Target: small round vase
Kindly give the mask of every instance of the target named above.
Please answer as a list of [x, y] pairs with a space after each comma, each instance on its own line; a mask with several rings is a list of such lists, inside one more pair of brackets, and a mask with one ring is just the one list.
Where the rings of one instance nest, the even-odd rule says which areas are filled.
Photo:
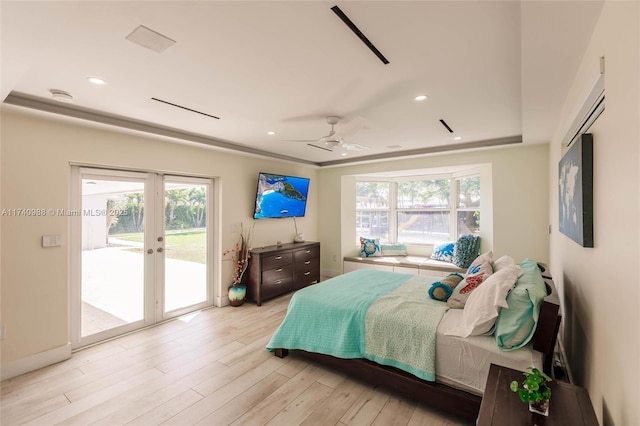
[[228, 293], [228, 298], [231, 306], [240, 306], [243, 304], [246, 294], [246, 285], [242, 284], [238, 284], [229, 288]]

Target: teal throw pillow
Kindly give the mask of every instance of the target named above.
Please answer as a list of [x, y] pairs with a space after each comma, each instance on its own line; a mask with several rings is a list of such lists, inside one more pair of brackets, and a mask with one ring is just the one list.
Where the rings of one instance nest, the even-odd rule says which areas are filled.
[[380, 244], [382, 256], [407, 256], [405, 244]]
[[480, 237], [472, 235], [463, 235], [455, 242], [452, 259], [452, 263], [461, 268], [466, 268], [479, 256], [480, 242]]
[[524, 346], [532, 339], [537, 325], [541, 304], [547, 295], [546, 286], [536, 262], [529, 258], [519, 264], [523, 272], [519, 277], [514, 288], [508, 295], [506, 299], [508, 307], [501, 309], [496, 320], [495, 329], [495, 336], [498, 347], [504, 351], [511, 351]]
[[449, 242], [435, 246], [430, 259], [448, 262], [452, 262], [455, 242]]

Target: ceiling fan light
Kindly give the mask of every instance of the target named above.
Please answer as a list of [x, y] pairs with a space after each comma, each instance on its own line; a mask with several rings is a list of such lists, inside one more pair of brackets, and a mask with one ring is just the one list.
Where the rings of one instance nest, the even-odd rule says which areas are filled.
[[423, 101], [427, 99], [427, 96], [425, 95], [419, 95], [414, 98], [415, 101]]
[[69, 93], [68, 92], [56, 89], [51, 89], [50, 92], [54, 100], [65, 103], [71, 103], [73, 100], [73, 96]]

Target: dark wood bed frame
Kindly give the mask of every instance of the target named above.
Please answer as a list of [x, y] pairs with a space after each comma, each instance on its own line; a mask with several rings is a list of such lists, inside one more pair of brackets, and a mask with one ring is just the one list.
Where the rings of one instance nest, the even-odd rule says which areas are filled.
[[[342, 359], [327, 355], [299, 350], [294, 350], [294, 352], [368, 383], [386, 388], [392, 392], [459, 417], [474, 423], [478, 416], [482, 397], [441, 383], [422, 380], [411, 374], [393, 367], [381, 365], [365, 359]], [[559, 308], [560, 304], [558, 294], [550, 275], [546, 274], [546, 265], [540, 265], [547, 288], [548, 295], [542, 305], [536, 331], [533, 337], [533, 349], [543, 353], [543, 369], [547, 374], [551, 374], [554, 350], [561, 319]], [[274, 351], [276, 356], [282, 358], [288, 355], [290, 349], [280, 348]]]

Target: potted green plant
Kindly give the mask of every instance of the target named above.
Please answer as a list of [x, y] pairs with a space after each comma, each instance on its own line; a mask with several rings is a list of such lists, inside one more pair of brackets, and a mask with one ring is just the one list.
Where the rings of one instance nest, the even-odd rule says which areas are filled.
[[245, 233], [242, 222], [240, 228], [240, 239], [233, 249], [227, 250], [223, 253], [223, 257], [230, 256], [229, 260], [233, 261], [233, 266], [232, 283], [228, 288], [228, 298], [231, 306], [239, 306], [243, 304], [246, 294], [246, 285], [243, 279], [249, 263], [250, 253], [250, 243], [252, 235], [253, 226]]
[[516, 380], [511, 381], [510, 388], [513, 392], [517, 392], [521, 401], [529, 403], [529, 410], [533, 412], [548, 416], [549, 408], [549, 402], [551, 395], [551, 390], [547, 384], [553, 380], [548, 375], [534, 366], [527, 367], [532, 372], [528, 373], [523, 373], [525, 377], [521, 388]]

